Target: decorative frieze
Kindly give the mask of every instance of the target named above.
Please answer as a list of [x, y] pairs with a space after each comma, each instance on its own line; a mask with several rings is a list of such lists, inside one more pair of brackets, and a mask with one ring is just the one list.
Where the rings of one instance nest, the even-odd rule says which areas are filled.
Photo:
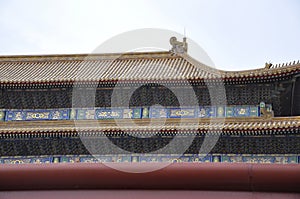
[[[121, 107], [115, 108], [96, 108], [54, 109], [44, 109], [4, 110], [0, 110], [0, 121], [28, 121], [51, 120], [92, 120], [115, 119], [131, 119], [154, 118], [211, 118], [234, 117], [258, 117], [262, 115], [260, 109], [264, 110], [264, 114], [268, 110], [259, 106], [211, 106], [189, 107], [154, 107], [143, 107], [125, 108]], [[265, 106], [270, 107], [269, 104]]]

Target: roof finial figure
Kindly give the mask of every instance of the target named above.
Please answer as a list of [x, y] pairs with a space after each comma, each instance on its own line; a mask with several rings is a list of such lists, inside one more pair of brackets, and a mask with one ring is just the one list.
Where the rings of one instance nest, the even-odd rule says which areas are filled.
[[266, 62], [265, 64], [265, 68], [270, 69], [273, 64], [269, 62], [270, 63]]
[[177, 38], [175, 37], [171, 37], [170, 39], [170, 43], [172, 46], [172, 47], [171, 51], [175, 53], [180, 54], [187, 53], [188, 46], [187, 42], [187, 38], [185, 37], [183, 38], [183, 42], [177, 41]]

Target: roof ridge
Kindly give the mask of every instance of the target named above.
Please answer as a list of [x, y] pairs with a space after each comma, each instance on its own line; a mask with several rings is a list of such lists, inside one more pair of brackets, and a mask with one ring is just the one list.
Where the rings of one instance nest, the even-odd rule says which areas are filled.
[[300, 60], [297, 61], [297, 63], [295, 59], [293, 62], [280, 63], [274, 64], [276, 65], [272, 64], [270, 67], [271, 69], [282, 68], [283, 67], [287, 67], [291, 66], [298, 65], [300, 64]]
[[29, 55], [0, 55], [0, 62], [15, 62], [19, 61], [23, 62], [30, 61], [48, 61], [52, 60], [56, 61], [79, 60], [87, 60], [108, 59], [114, 59], [122, 57], [123, 58], [127, 58], [129, 57], [135, 59], [133, 58], [141, 57], [145, 58], [145, 56], [148, 57], [163, 57], [174, 56], [168, 51], [153, 51], [151, 52], [132, 52], [116, 53], [96, 53], [84, 54], [86, 53], [80, 54], [61, 54]]

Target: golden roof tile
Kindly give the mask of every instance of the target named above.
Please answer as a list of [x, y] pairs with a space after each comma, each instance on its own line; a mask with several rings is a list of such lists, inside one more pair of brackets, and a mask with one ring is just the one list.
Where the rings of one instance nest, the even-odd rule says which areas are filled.
[[136, 53], [112, 54], [99, 54], [59, 55], [23, 56], [0, 56], [0, 83], [36, 83], [59, 82], [82, 81], [107, 81], [120, 80], [127, 81], [146, 80], [150, 81], [159, 80], [185, 80], [235, 78], [239, 78], [243, 79], [255, 76], [260, 76], [281, 75], [288, 72], [300, 72], [300, 62], [295, 62], [286, 66], [265, 68], [243, 71], [225, 71], [212, 68], [201, 63], [186, 54], [177, 55], [170, 52], [134, 52]]

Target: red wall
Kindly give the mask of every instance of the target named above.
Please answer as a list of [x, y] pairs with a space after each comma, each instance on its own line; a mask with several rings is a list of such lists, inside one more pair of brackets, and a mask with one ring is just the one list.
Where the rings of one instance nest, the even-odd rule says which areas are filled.
[[[256, 164], [234, 163], [175, 163], [157, 171], [146, 173], [127, 173], [115, 170], [102, 164], [92, 163], [60, 163], [56, 164], [34, 164], [12, 165], [1, 165], [0, 170], [0, 190], [42, 190], [91, 189], [128, 189], [183, 190], [210, 190], [233, 191], [249, 191], [294, 192], [300, 192], [300, 165], [296, 164], [283, 165], [281, 164]], [[159, 163], [113, 163], [121, 166], [135, 168], [153, 166]]]

